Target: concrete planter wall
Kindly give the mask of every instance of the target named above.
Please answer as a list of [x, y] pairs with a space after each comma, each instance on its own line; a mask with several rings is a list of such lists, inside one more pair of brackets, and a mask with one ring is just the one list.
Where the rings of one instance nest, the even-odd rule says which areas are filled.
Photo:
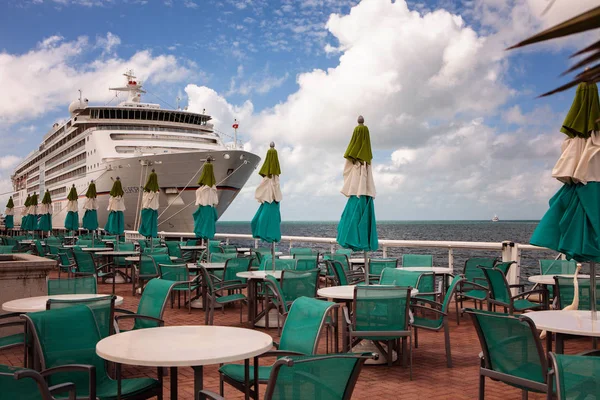
[[[8, 301], [21, 298], [47, 295], [47, 289], [46, 282], [49, 272], [56, 267], [57, 262], [49, 259], [28, 254], [12, 253], [14, 254], [0, 254], [0, 305]], [[0, 337], [12, 333], [7, 330], [0, 330]], [[0, 309], [0, 314], [7, 313]]]

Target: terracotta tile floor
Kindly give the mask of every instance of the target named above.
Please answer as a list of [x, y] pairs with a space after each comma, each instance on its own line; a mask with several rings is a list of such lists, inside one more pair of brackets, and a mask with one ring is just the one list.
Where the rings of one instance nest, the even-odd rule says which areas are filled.
[[[450, 400], [469, 399], [476, 399], [478, 394], [478, 357], [480, 346], [473, 327], [468, 317], [463, 315], [460, 325], [456, 325], [455, 313], [451, 311], [451, 334], [452, 352], [454, 368], [447, 368], [445, 363], [444, 334], [419, 330], [419, 348], [413, 350], [413, 380], [410, 382], [408, 369], [398, 364], [391, 367], [383, 366], [364, 366], [353, 395], [353, 399], [446, 399]], [[167, 325], [200, 325], [204, 323], [204, 311], [194, 308], [190, 314], [186, 308], [177, 309], [176, 303], [174, 308], [167, 307], [164, 317]], [[493, 382], [488, 379], [486, 383], [486, 399], [521, 399], [521, 392], [505, 384]], [[193, 372], [191, 368], [179, 368], [178, 381], [180, 399], [193, 399]], [[229, 307], [223, 315], [219, 310], [215, 314], [215, 325], [248, 327], [247, 322], [239, 324], [239, 309]], [[207, 366], [204, 370], [204, 388], [218, 392], [219, 384], [217, 366]], [[140, 298], [131, 296], [131, 285], [121, 283], [117, 288], [117, 294], [125, 297], [123, 308], [135, 310]], [[0, 364], [22, 366], [22, 349], [18, 349], [0, 352]], [[149, 376], [156, 377], [156, 370], [152, 368], [127, 366], [122, 369], [124, 377]], [[590, 340], [575, 340], [566, 342], [565, 353], [575, 353], [590, 348]], [[242, 399], [241, 393], [225, 385], [225, 395], [226, 399]], [[98, 293], [110, 293], [111, 285], [100, 285]], [[165, 399], [169, 399], [169, 376], [164, 380], [165, 390]], [[277, 329], [264, 330], [278, 340]], [[543, 395], [530, 394], [530, 399], [546, 399]], [[325, 349], [325, 338], [321, 342], [321, 350]]]

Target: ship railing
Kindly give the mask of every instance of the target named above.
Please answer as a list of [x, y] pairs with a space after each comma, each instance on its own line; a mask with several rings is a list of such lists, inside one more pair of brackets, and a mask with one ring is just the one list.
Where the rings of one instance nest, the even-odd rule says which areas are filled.
[[[516, 267], [510, 269], [507, 278], [510, 284], [519, 284], [521, 279], [521, 257], [523, 251], [532, 252], [544, 252], [553, 251], [547, 248], [518, 243], [513, 241], [491, 242], [456, 241], [397, 240], [396, 240], [380, 239], [379, 244], [383, 257], [387, 257], [389, 249], [395, 248], [446, 249], [447, 253], [448, 267], [454, 270], [454, 250], [476, 250], [498, 252], [501, 257], [502, 261], [515, 261]], [[340, 247], [335, 238], [329, 237], [283, 236], [278, 246], [285, 245], [291, 249], [299, 244], [305, 243], [320, 244], [328, 246], [330, 251], [334, 252]], [[251, 234], [217, 233], [214, 237], [223, 240], [228, 245], [232, 239], [236, 242], [251, 242], [253, 248], [258, 248], [260, 243], [258, 239], [254, 239]], [[164, 239], [169, 238], [176, 238], [181, 241], [195, 237], [194, 232], [159, 232], [159, 236]], [[125, 231], [128, 242], [145, 238], [136, 231]]]

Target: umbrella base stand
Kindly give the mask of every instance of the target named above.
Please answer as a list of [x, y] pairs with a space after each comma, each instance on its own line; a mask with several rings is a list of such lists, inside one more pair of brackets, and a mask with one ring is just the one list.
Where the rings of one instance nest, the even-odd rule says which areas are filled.
[[[361, 353], [366, 352], [370, 352], [380, 354], [380, 351], [374, 343], [373, 341], [369, 340], [363, 340], [352, 348], [352, 352]], [[386, 358], [382, 356], [375, 360], [370, 359], [365, 362], [366, 365], [382, 365], [387, 364]], [[396, 351], [393, 351], [392, 356], [393, 363], [398, 359], [398, 355]]]
[[[119, 274], [116, 275], [115, 283], [118, 284], [126, 283], [126, 279], [122, 276]], [[107, 278], [105, 281], [105, 283], [111, 283], [113, 282], [113, 278]]]
[[[278, 313], [276, 309], [271, 309], [269, 313], [269, 324], [270, 325], [266, 326], [266, 316], [264, 316], [257, 321], [254, 325], [257, 327], [274, 329], [278, 328], [277, 324], [278, 318]], [[282, 322], [281, 320], [280, 323]]]

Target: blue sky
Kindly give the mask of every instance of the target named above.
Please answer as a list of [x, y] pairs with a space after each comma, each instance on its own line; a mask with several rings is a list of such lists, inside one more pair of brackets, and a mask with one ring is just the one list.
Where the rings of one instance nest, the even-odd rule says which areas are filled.
[[[564, 82], [558, 75], [568, 66], [566, 57], [579, 46], [573, 39], [524, 51], [504, 52], [503, 48], [551, 24], [589, 8], [595, 2], [558, 0], [548, 14], [541, 15], [546, 0], [512, 0], [499, 3], [493, 0], [444, 1], [320, 0], [291, 1], [241, 0], [149, 0], [9, 0], [0, 4], [0, 86], [7, 95], [0, 102], [0, 134], [5, 140], [0, 152], [0, 189], [10, 189], [8, 179], [12, 166], [32, 149], [55, 120], [67, 117], [66, 108], [80, 87], [93, 104], [110, 101], [109, 85], [120, 82], [119, 74], [127, 67], [137, 68], [146, 80], [147, 100], [170, 108], [179, 96], [192, 110], [206, 108], [215, 118], [216, 128], [227, 132], [233, 118], [241, 119], [241, 132], [250, 149], [262, 154], [271, 139], [281, 144], [284, 195], [288, 203], [283, 219], [336, 219], [345, 199], [339, 194], [342, 161], [327, 155], [343, 152], [358, 113], [364, 113], [372, 132], [377, 169], [378, 217], [385, 219], [486, 219], [495, 212], [505, 218], [539, 218], [557, 187], [549, 173], [560, 152], [559, 126], [572, 101], [573, 91], [538, 100], [535, 96]], [[250, 220], [255, 203], [252, 192], [259, 180], [255, 176], [223, 219]], [[314, 212], [307, 216], [304, 190], [309, 190]], [[443, 148], [448, 159], [435, 154]]]

